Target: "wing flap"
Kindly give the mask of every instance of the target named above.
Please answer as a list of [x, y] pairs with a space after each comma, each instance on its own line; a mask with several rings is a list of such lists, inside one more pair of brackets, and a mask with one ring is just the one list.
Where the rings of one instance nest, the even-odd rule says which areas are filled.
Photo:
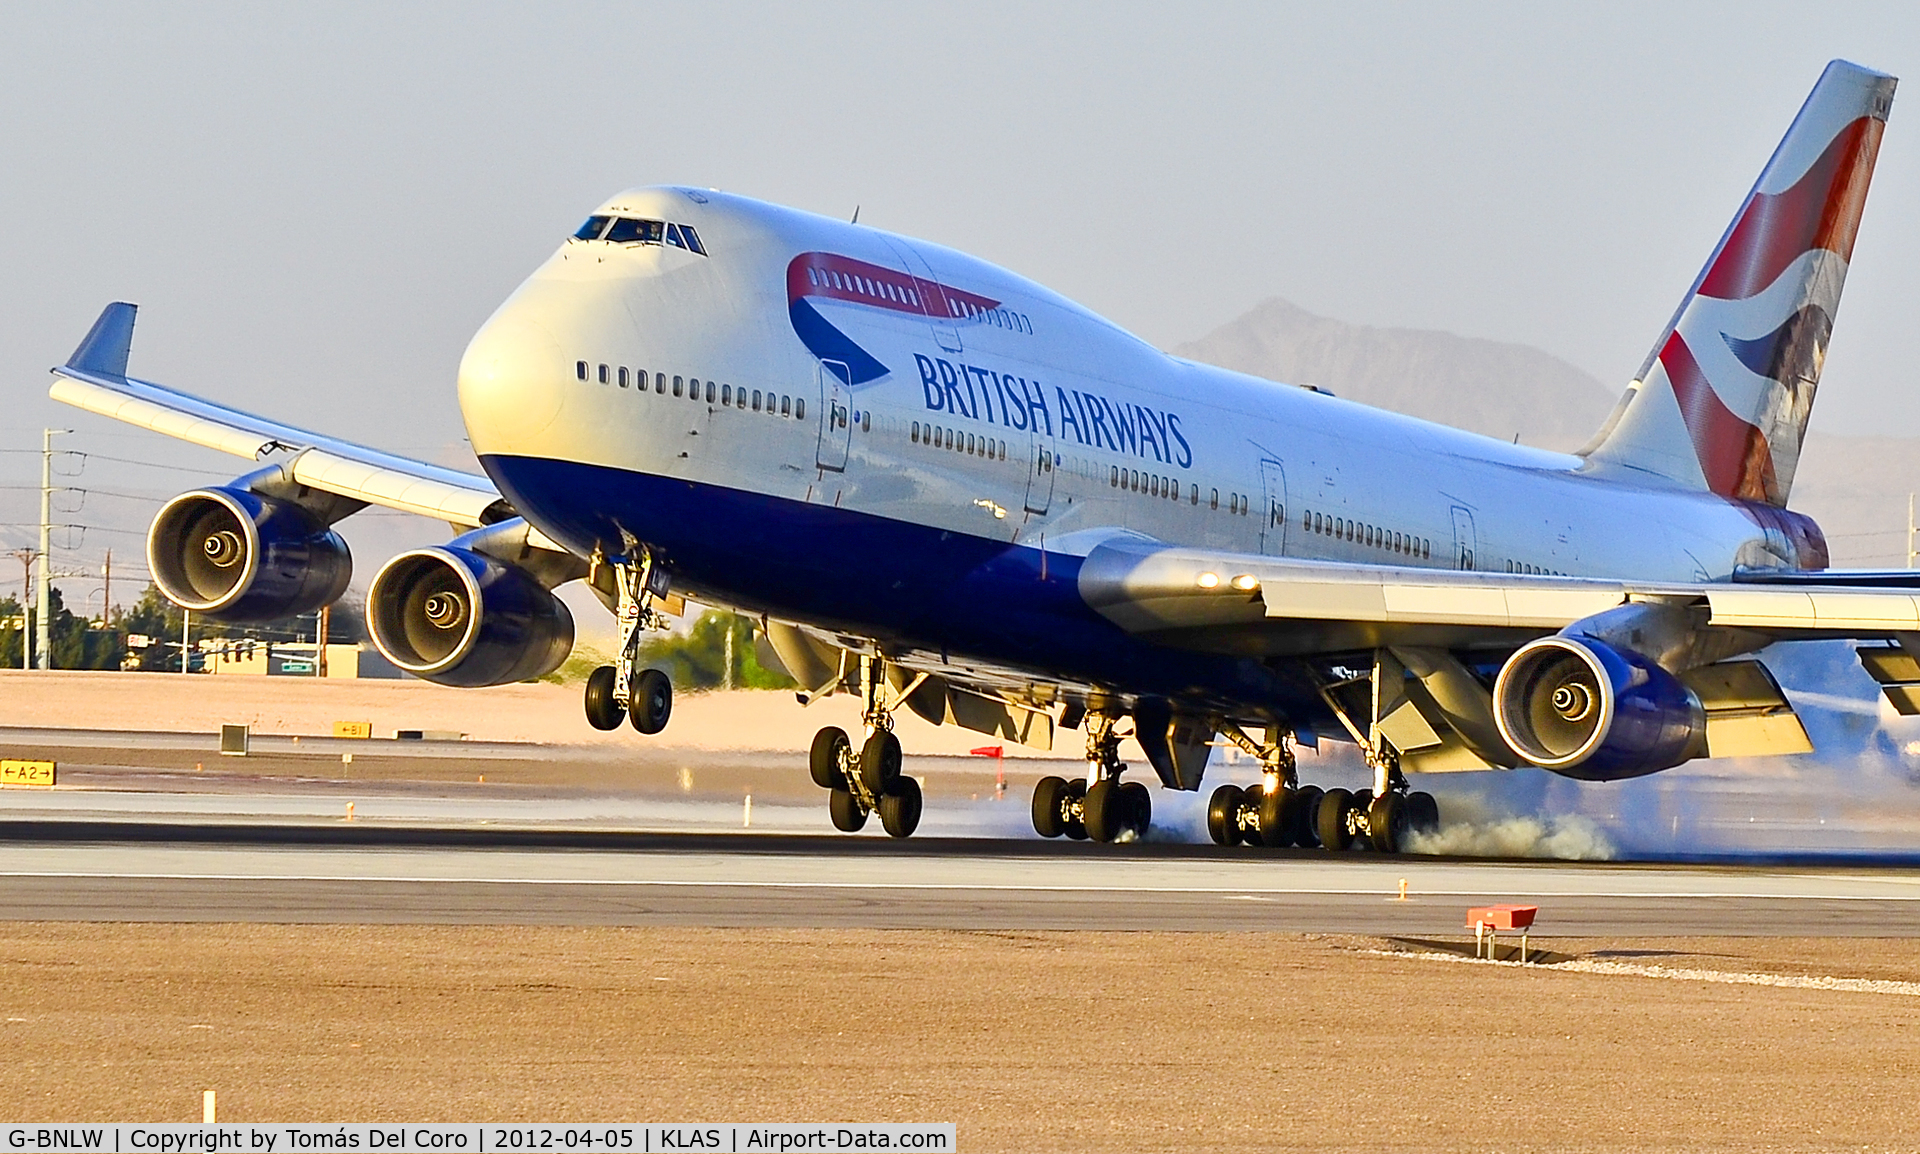
[[1093, 546], [1080, 569], [1079, 592], [1089, 606], [1124, 629], [1184, 648], [1269, 654], [1402, 644], [1491, 644], [1544, 635], [1633, 599], [1671, 599], [1706, 603], [1710, 626], [1758, 631], [1781, 639], [1826, 637], [1881, 638], [1920, 634], [1920, 594], [1879, 587], [1818, 586], [1803, 581], [1771, 587], [1745, 578], [1741, 583], [1667, 583], [1482, 573], [1300, 560], [1160, 545], [1137, 537], [1116, 535]]

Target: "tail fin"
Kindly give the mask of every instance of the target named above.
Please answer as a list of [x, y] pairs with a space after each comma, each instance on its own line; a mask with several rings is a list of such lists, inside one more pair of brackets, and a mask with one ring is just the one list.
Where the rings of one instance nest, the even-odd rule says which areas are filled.
[[1630, 469], [1730, 497], [1784, 507], [1788, 498], [1896, 79], [1843, 61], [1833, 61], [1827, 68], [1606, 426], [1582, 452], [1592, 467]]

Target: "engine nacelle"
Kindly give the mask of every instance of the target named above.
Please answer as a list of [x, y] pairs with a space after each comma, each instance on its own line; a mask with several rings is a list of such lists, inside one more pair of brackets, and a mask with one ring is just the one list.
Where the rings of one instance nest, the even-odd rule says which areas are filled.
[[540, 677], [559, 667], [571, 653], [575, 627], [568, 607], [526, 570], [457, 545], [413, 550], [395, 557], [374, 578], [367, 597], [367, 622], [374, 645], [396, 666], [427, 681], [463, 688], [491, 686]]
[[168, 598], [184, 608], [220, 621], [257, 622], [276, 620], [313, 611], [337, 600], [345, 592], [352, 573], [351, 553], [343, 539], [302, 506], [239, 488], [221, 487], [186, 492], [164, 504], [152, 523], [147, 540], [148, 565], [155, 583]]
[[1633, 778], [1671, 768], [1705, 753], [1706, 715], [1699, 698], [1671, 673], [1643, 655], [1587, 636], [1562, 634], [1537, 640], [1519, 649], [1502, 668], [1493, 691], [1495, 720], [1501, 737], [1524, 761], [1567, 777], [1593, 781]]

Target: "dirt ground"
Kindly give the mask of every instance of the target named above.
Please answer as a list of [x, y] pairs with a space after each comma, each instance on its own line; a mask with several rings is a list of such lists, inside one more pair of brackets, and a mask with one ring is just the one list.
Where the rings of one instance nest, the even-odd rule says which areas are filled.
[[[0, 1116], [10, 1120], [196, 1120], [202, 1088], [217, 1089], [223, 1120], [475, 1120], [956, 1121], [962, 1150], [1329, 1150], [1893, 1150], [1920, 1147], [1920, 997], [1456, 964], [1372, 952], [1423, 946], [1366, 939], [1244, 934], [987, 933], [557, 928], [0, 924], [6, 1064]], [[1663, 940], [1553, 942], [1558, 951], [1673, 967], [1920, 980], [1920, 941]]]

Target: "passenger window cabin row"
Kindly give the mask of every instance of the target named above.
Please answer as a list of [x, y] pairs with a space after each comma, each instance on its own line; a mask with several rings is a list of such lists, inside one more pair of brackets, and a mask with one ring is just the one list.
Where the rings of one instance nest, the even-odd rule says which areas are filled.
[[[684, 397], [693, 401], [803, 420], [806, 413], [805, 398], [719, 383], [657, 372], [652, 379], [653, 392], [663, 396]], [[623, 388], [633, 387], [644, 394], [648, 389], [648, 372], [644, 368], [638, 369], [599, 363], [595, 375], [599, 383]], [[589, 361], [576, 361], [576, 377], [582, 382], [590, 380]]]
[[1324, 535], [1393, 553], [1425, 560], [1431, 558], [1431, 542], [1427, 539], [1313, 511], [1304, 511], [1302, 528], [1309, 532]]
[[[1109, 487], [1122, 489], [1158, 499], [1181, 500], [1181, 484], [1177, 479], [1140, 471], [1109, 466]], [[1232, 515], [1247, 515], [1249, 501], [1242, 495], [1230, 491], [1227, 495], [1227, 511]], [[1188, 484], [1186, 496], [1191, 506], [1197, 507], [1200, 502], [1200, 491], [1197, 484]], [[1216, 487], [1210, 490], [1209, 509], [1216, 512], [1221, 508], [1221, 493]]]
[[916, 421], [912, 423], [910, 431], [911, 442], [1001, 461], [1007, 460], [1007, 447], [1006, 442], [950, 428], [922, 424]]

